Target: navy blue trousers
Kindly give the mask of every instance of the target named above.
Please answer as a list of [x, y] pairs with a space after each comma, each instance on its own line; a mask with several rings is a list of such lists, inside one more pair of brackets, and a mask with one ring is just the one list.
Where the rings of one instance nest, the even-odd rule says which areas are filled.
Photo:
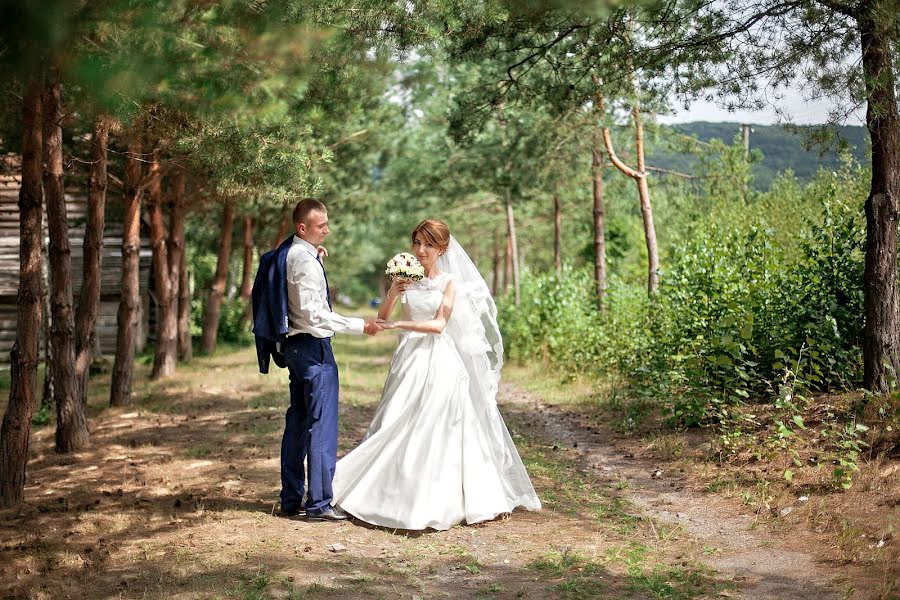
[[[287, 411], [281, 450], [281, 473], [282, 487], [280, 498], [282, 511], [294, 512], [303, 504], [304, 490], [307, 497], [305, 504], [307, 515], [315, 515], [329, 508], [333, 497], [332, 486], [337, 454], [339, 381], [338, 370], [332, 350], [330, 338], [320, 338], [302, 334], [289, 337], [281, 346], [290, 375], [290, 406]], [[304, 461], [308, 464], [307, 479], [308, 485], [304, 486]]]

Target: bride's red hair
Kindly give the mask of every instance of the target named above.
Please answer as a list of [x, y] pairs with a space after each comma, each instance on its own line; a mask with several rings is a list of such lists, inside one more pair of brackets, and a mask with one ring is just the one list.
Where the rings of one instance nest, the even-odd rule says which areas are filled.
[[417, 225], [412, 232], [411, 237], [413, 244], [417, 235], [421, 236], [424, 240], [440, 250], [444, 251], [448, 248], [450, 240], [450, 233], [447, 225], [441, 221], [433, 219], [426, 219]]

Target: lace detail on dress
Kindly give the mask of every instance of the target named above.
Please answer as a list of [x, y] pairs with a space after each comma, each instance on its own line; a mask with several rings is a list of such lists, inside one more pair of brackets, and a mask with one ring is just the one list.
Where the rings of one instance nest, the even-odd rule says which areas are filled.
[[432, 278], [424, 278], [419, 281], [411, 282], [409, 289], [413, 289], [423, 291], [444, 291], [448, 282], [452, 280], [452, 275], [448, 273], [441, 273]]

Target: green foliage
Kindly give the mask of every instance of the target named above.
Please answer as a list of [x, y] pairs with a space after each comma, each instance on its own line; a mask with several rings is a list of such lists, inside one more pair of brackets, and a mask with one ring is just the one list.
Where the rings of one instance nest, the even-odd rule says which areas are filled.
[[32, 417], [32, 427], [37, 428], [44, 427], [50, 424], [52, 420], [54, 411], [52, 404], [41, 404], [41, 405]]
[[[500, 316], [510, 358], [524, 360], [537, 356], [566, 374], [585, 373], [620, 377], [634, 396], [662, 398], [672, 422], [684, 426], [719, 425], [725, 449], [737, 443], [742, 427], [754, 418], [744, 408], [750, 400], [772, 399], [779, 411], [773, 437], [782, 443], [802, 427], [803, 391], [850, 388], [861, 380], [862, 300], [864, 226], [859, 189], [867, 174], [849, 164], [839, 173], [822, 173], [804, 188], [778, 186], [750, 203], [777, 206], [787, 200], [795, 204], [780, 209], [814, 213], [810, 207], [818, 207], [818, 216], [805, 222], [799, 230], [784, 231], [760, 217], [744, 226], [751, 208], [742, 200], [724, 204], [689, 230], [694, 233], [666, 250], [672, 265], [663, 274], [660, 292], [652, 303], [645, 299], [642, 288], [612, 276], [604, 313], [596, 309], [592, 269], [567, 266], [561, 275], [524, 273], [521, 304], [516, 308], [508, 296], [501, 301]], [[739, 225], [729, 224], [729, 214]]]
[[868, 446], [860, 437], [870, 429], [861, 423], [848, 423], [840, 427], [822, 432], [829, 439], [828, 448], [836, 454], [836, 465], [832, 472], [832, 481], [835, 487], [847, 490], [851, 487], [854, 474], [859, 471], [858, 460], [863, 447]]
[[254, 341], [248, 316], [248, 308], [249, 302], [237, 297], [231, 299], [226, 299], [223, 303], [218, 332], [219, 338], [224, 342], [229, 342], [242, 344], [246, 344]]

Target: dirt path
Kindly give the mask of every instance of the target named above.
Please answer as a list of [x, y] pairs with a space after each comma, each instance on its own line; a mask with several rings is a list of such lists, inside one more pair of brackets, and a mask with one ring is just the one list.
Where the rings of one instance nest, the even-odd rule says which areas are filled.
[[[405, 532], [372, 528], [356, 522], [312, 523], [273, 516], [279, 488], [278, 452], [286, 403], [286, 373], [257, 374], [252, 350], [241, 350], [200, 359], [165, 382], [148, 382], [144, 364], [135, 385], [136, 405], [126, 410], [106, 408], [103, 377], [94, 381], [91, 409], [92, 448], [69, 456], [53, 453], [53, 428], [39, 429], [33, 436], [26, 504], [19, 510], [0, 513], [0, 597], [29, 599], [234, 598], [243, 600], [314, 598], [646, 599], [665, 598], [836, 598], [825, 584], [832, 573], [806, 556], [767, 545], [764, 533], [748, 531], [746, 518], [729, 512], [667, 477], [652, 478], [645, 463], [626, 458], [557, 409], [546, 406], [508, 382], [503, 385], [501, 408], [545, 508], [538, 512], [516, 511], [507, 519], [440, 532]], [[347, 337], [335, 345], [342, 376], [340, 454], [359, 442], [374, 411], [394, 341], [388, 337], [372, 341]]]
[[538, 422], [542, 437], [556, 441], [560, 445], [577, 447], [583, 466], [596, 471], [598, 477], [615, 482], [626, 482], [627, 496], [646, 516], [684, 530], [707, 551], [704, 563], [738, 585], [734, 596], [750, 600], [787, 599], [808, 599], [825, 600], [842, 597], [831, 581], [843, 578], [844, 572], [820, 561], [811, 553], [789, 549], [773, 539], [770, 532], [757, 528], [754, 519], [716, 496], [686, 487], [684, 478], [660, 468], [658, 463], [637, 458], [626, 450], [618, 449], [607, 436], [598, 436], [596, 429], [587, 430], [557, 408], [543, 403], [535, 396], [508, 382], [501, 391], [500, 402], [507, 406], [523, 406], [540, 415]]

